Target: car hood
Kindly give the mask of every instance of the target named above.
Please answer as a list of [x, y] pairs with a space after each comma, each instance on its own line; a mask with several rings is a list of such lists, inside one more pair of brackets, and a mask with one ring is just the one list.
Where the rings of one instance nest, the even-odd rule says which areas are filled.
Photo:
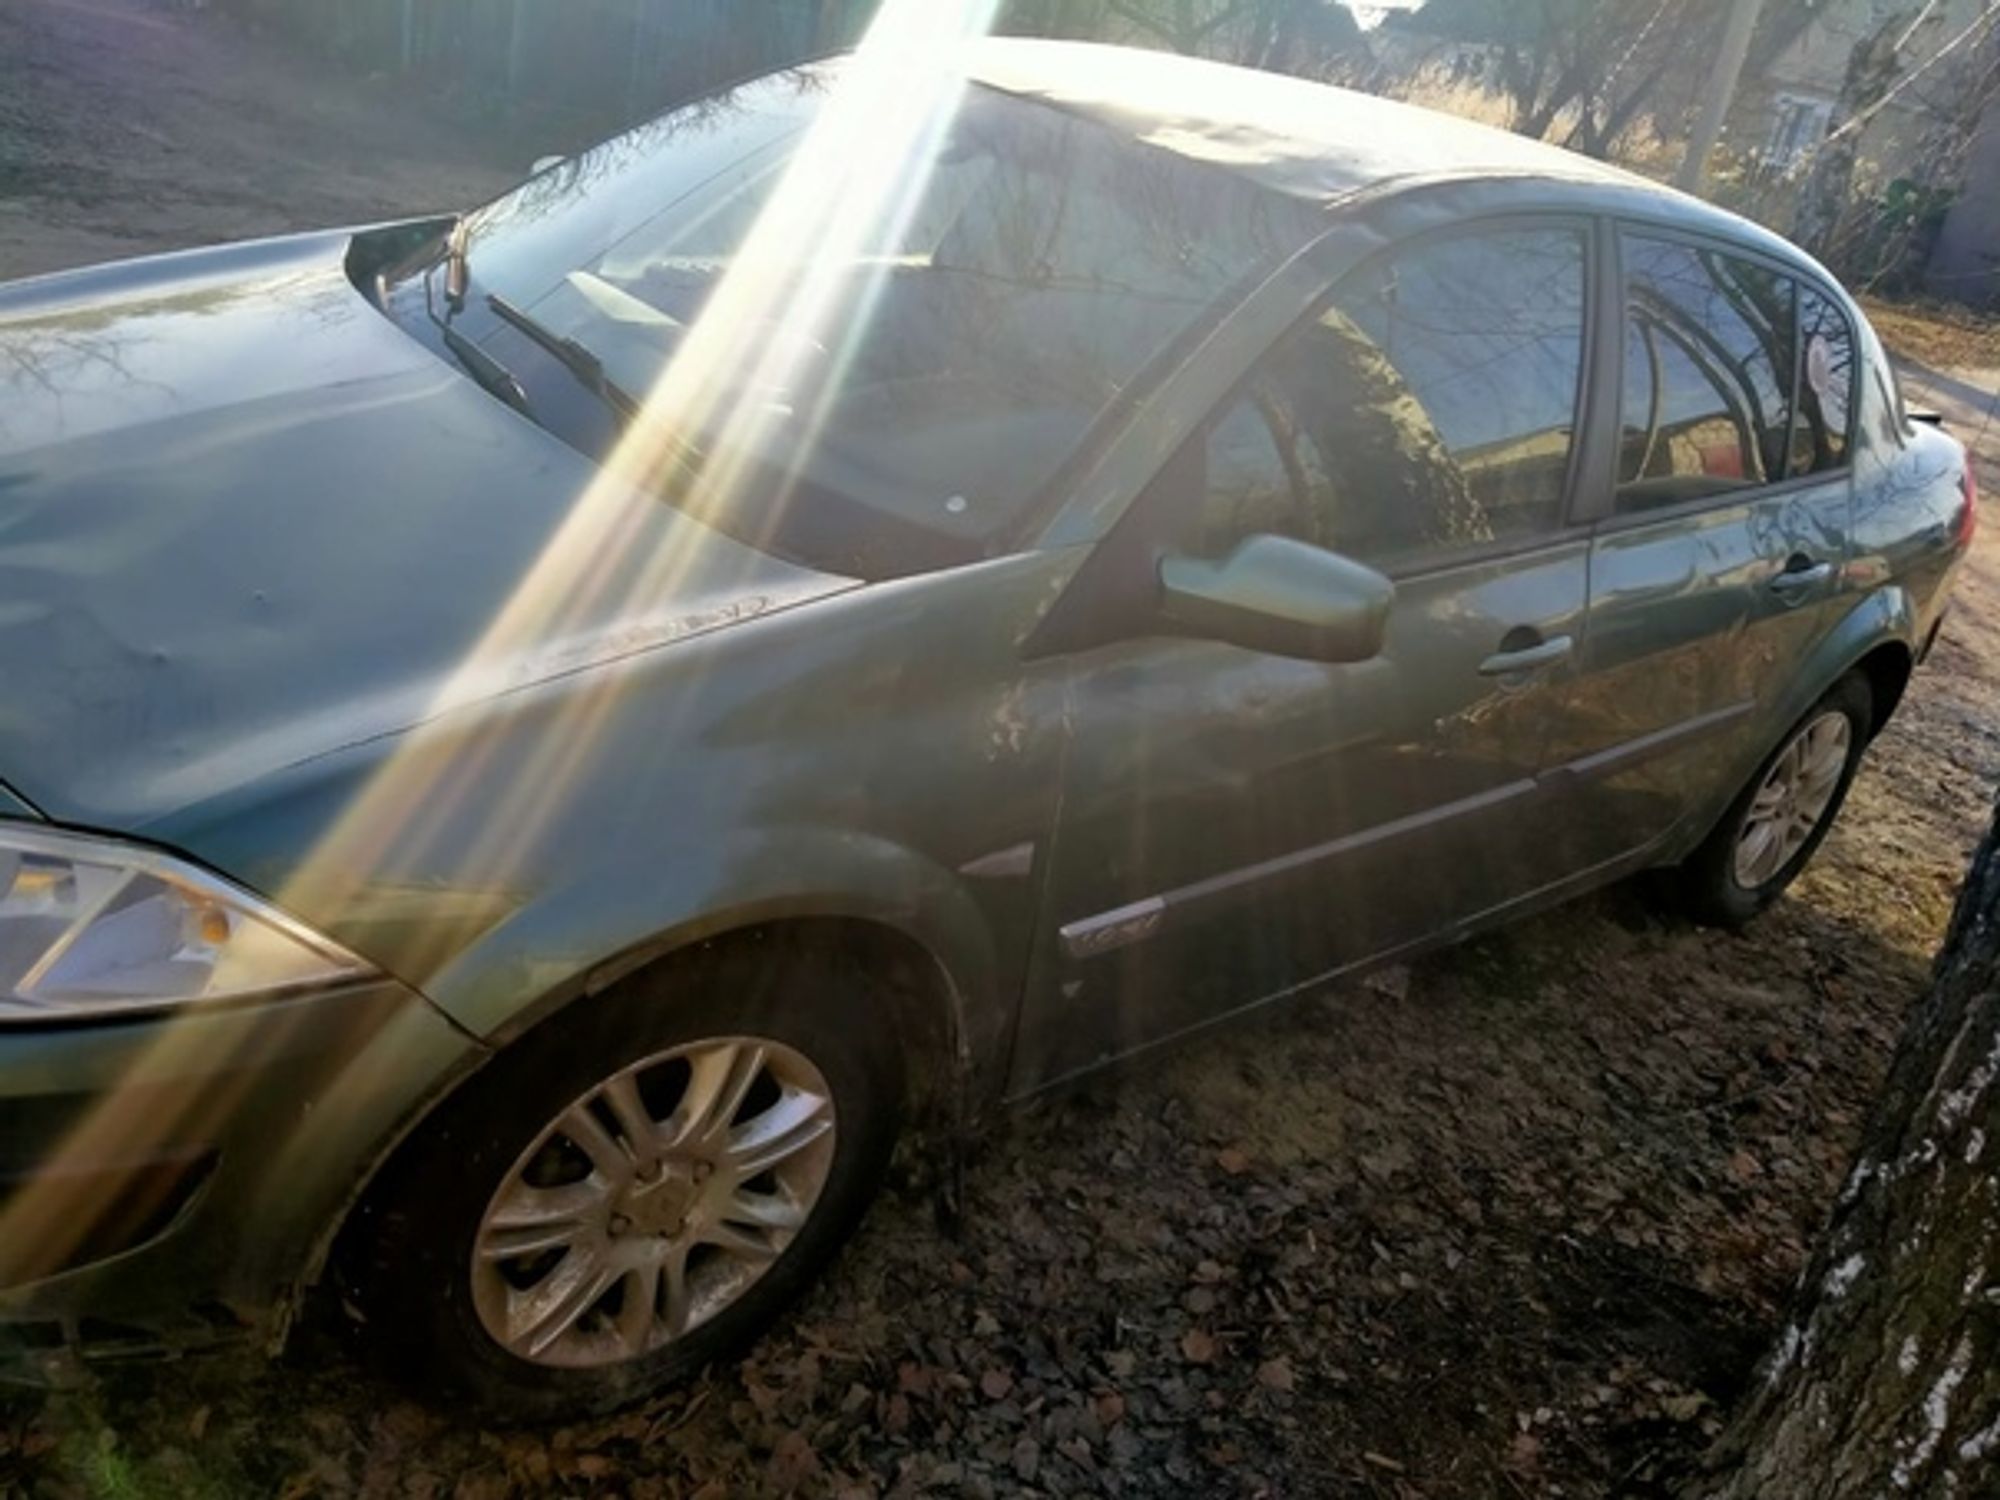
[[497, 401], [386, 319], [348, 281], [346, 233], [303, 236], [154, 258], [0, 286], [0, 736], [0, 780], [59, 821], [132, 831], [174, 811], [308, 761], [482, 701], [854, 585], [750, 549], [629, 488]]

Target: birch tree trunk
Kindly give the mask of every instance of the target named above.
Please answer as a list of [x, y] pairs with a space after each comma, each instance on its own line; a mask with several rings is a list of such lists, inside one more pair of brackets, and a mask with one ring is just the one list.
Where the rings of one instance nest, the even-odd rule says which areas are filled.
[[1928, 991], [1907, 1019], [1886, 1087], [1866, 1130], [1860, 1155], [1800, 1286], [1790, 1322], [1695, 1494], [1717, 1500], [1792, 1500], [1796, 1497], [1976, 1497], [2000, 1494], [2000, 1083], [2000, 808], [1972, 862]]
[[1829, 137], [1818, 149], [1796, 207], [1791, 239], [1830, 262], [1838, 262], [1835, 241], [1848, 209], [1859, 152], [1863, 121], [1888, 93], [1902, 69], [1894, 39], [1907, 28], [1909, 16], [1896, 13], [1856, 45], [1849, 58]]

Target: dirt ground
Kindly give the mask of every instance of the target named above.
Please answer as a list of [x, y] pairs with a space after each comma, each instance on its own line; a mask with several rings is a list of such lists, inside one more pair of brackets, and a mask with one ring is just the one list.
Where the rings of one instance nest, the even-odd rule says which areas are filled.
[[[1940, 645], [1862, 773], [1840, 824], [1795, 892], [1746, 935], [1730, 937], [1665, 919], [1631, 886], [1203, 1041], [1138, 1077], [1108, 1079], [1010, 1123], [971, 1166], [963, 1228], [942, 1230], [921, 1191], [894, 1188], [833, 1274], [750, 1358], [627, 1418], [553, 1432], [494, 1431], [412, 1402], [312, 1332], [275, 1368], [207, 1358], [125, 1372], [83, 1393], [0, 1402], [0, 1492], [46, 1496], [578, 1494], [1272, 1494], [1378, 1498], [1668, 1494], [1743, 1388], [1840, 1176], [1908, 1003], [1919, 990], [2000, 771], [2000, 556], [1990, 518]], [[388, 85], [339, 79], [199, 14], [127, 0], [8, 0], [0, 9], [0, 273], [20, 274], [155, 248], [462, 203], [504, 184], [506, 160], [488, 135], [426, 116]], [[1913, 359], [1911, 393], [1982, 444], [1985, 492], [2000, 495], [2000, 364], [1991, 329], [1893, 309], [1884, 330]]]
[[8, 0], [0, 6], [0, 279], [180, 247], [458, 207], [504, 190], [544, 149], [422, 112], [387, 80], [360, 81], [243, 33], [218, 16], [167, 0]]

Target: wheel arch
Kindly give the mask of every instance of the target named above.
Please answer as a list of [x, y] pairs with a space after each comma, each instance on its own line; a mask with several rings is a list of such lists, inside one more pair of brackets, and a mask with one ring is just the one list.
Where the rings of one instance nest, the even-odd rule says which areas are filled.
[[1849, 670], [1860, 670], [1868, 679], [1872, 700], [1871, 738], [1883, 729], [1901, 702], [1915, 667], [1915, 654], [1911, 647], [1899, 640], [1890, 640], [1871, 647]]
[[796, 937], [845, 933], [868, 958], [896, 957], [941, 1009], [964, 1084], [997, 1083], [1013, 1017], [1004, 988], [1001, 940], [961, 877], [912, 849], [872, 835], [807, 827], [744, 830], [705, 843], [599, 867], [523, 906], [418, 983], [424, 994], [457, 1024], [493, 1048], [505, 1047], [550, 1015], [602, 993], [631, 974], [708, 944], [784, 930]]
[[[1782, 734], [1841, 678], [1849, 672], [1862, 671], [1878, 701], [1874, 726], [1879, 729], [1901, 698], [1915, 664], [1918, 611], [1908, 593], [1896, 584], [1870, 591], [1821, 639], [1772, 710], [1771, 738]], [[1886, 693], [1888, 709], [1880, 707]]]
[[[1804, 714], [1846, 674], [1860, 670], [1868, 679], [1871, 693], [1890, 692], [1889, 711], [1900, 700], [1914, 665], [1917, 616], [1913, 602], [1901, 587], [1890, 586], [1867, 593], [1819, 642], [1758, 719], [1762, 729], [1740, 764], [1688, 823], [1672, 863], [1696, 847], [1712, 832], [1751, 776]], [[1879, 730], [1889, 713], [1877, 707], [1873, 728]]]
[[882, 1014], [904, 1049], [909, 1107], [916, 1124], [955, 1128], [971, 1087], [960, 992], [939, 956], [912, 934], [874, 915], [800, 913], [761, 918], [738, 912], [735, 922], [653, 943], [601, 965], [568, 1003], [543, 1012], [533, 1024], [495, 1039], [497, 1049], [519, 1044], [539, 1026], [560, 1021], [570, 1010], [624, 984], [682, 965], [698, 970], [703, 963], [750, 946], [782, 949], [790, 955], [823, 954], [829, 962], [847, 962], [881, 985]]
[[[703, 953], [752, 942], [821, 947], [884, 978], [885, 1015], [906, 1048], [908, 1102], [915, 1125], [949, 1139], [964, 1134], [998, 1094], [1012, 1017], [992, 989], [991, 934], [956, 878], [906, 852], [849, 834], [836, 839], [846, 881], [828, 885], [825, 846], [812, 839], [788, 840], [792, 856], [784, 862], [756, 861], [755, 868], [784, 873], [758, 890], [740, 888], [737, 900], [670, 918], [653, 905], [653, 922], [593, 946], [588, 958], [562, 965], [528, 960], [578, 907], [592, 905], [580, 888], [521, 914], [456, 959], [423, 987], [430, 1000], [480, 1041], [486, 1059], [531, 1039], [535, 1031], [635, 978], [673, 965], [701, 963]], [[442, 1106], [484, 1070], [476, 1064], [454, 1072], [371, 1153], [298, 1275], [276, 1342], [337, 1259], [341, 1238], [356, 1224], [401, 1153]], [[537, 992], [525, 992], [531, 975], [544, 981]], [[600, 901], [595, 907], [606, 914], [620, 903]]]

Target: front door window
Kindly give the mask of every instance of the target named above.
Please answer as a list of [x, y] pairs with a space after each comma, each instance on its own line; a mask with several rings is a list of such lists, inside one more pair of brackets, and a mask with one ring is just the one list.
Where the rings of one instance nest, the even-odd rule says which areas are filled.
[[1212, 551], [1248, 533], [1276, 532], [1334, 550], [1392, 573], [1404, 573], [1455, 553], [1521, 541], [1561, 525], [1583, 363], [1585, 242], [1580, 230], [1513, 229], [1431, 242], [1362, 270], [1275, 348], [1209, 432], [1208, 489], [1197, 543]]

